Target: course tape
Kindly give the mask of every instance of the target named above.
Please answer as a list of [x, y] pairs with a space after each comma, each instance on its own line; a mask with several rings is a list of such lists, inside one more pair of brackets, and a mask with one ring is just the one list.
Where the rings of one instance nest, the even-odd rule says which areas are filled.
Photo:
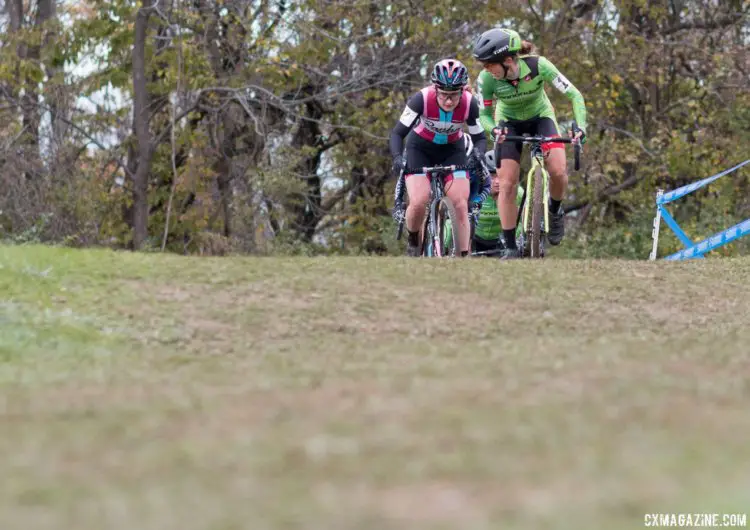
[[749, 159], [731, 168], [714, 175], [688, 185], [686, 185], [663, 195], [657, 199], [657, 205], [660, 205], [668, 203], [678, 199], [700, 188], [701, 188], [738, 169], [749, 163], [750, 163], [750, 159]]
[[750, 219], [748, 219], [723, 231], [709, 237], [700, 242], [678, 252], [668, 256], [664, 259], [672, 261], [701, 257], [705, 253], [750, 233]]

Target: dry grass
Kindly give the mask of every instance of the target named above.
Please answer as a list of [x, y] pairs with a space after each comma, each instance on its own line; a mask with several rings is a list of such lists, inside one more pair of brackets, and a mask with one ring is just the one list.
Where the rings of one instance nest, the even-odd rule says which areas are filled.
[[503, 264], [493, 260], [437, 261], [394, 259], [201, 259], [27, 247], [0, 247], [0, 501], [0, 528], [216, 529], [553, 528], [641, 528], [644, 513], [671, 511], [745, 512], [750, 504], [750, 331], [750, 261], [708, 260], [686, 264], [572, 261]]

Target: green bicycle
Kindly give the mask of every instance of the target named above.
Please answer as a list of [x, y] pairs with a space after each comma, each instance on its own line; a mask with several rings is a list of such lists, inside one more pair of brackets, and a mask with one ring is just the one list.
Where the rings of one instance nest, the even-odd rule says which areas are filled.
[[544, 254], [543, 238], [546, 236], [549, 225], [549, 175], [545, 167], [542, 144], [549, 143], [574, 143], [574, 167], [577, 172], [580, 168], [580, 144], [573, 142], [575, 134], [579, 131], [577, 124], [573, 121], [572, 128], [573, 137], [568, 138], [524, 135], [525, 136], [505, 136], [505, 142], [520, 142], [530, 144], [531, 167], [527, 174], [524, 195], [519, 212], [519, 216], [522, 239], [522, 254], [531, 258], [542, 258]]

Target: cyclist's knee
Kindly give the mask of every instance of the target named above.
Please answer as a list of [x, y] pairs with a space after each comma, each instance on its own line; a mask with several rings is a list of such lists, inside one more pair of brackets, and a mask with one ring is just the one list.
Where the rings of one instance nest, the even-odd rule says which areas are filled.
[[467, 204], [470, 197], [470, 191], [468, 186], [452, 186], [446, 193], [456, 208], [463, 207]]
[[518, 164], [511, 160], [508, 160], [506, 165], [497, 170], [496, 177], [501, 186], [505, 184], [512, 187], [518, 184]]
[[468, 215], [468, 198], [465, 200], [459, 200], [454, 203], [455, 210], [460, 219]]
[[564, 167], [560, 170], [549, 170], [550, 180], [552, 184], [552, 189], [553, 193], [558, 188], [567, 186], [568, 180], [568, 176]]
[[517, 179], [503, 179], [501, 178], [498, 182], [498, 189], [500, 197], [506, 197], [506, 198], [511, 196], [515, 198], [517, 190], [518, 184]]
[[414, 193], [409, 196], [409, 201], [408, 208], [416, 208], [422, 210], [425, 208], [429, 199], [429, 188], [426, 193], [418, 192]]
[[566, 161], [563, 150], [555, 149], [551, 150], [546, 162], [546, 168], [551, 178], [556, 180], [567, 178], [567, 172]]
[[409, 207], [411, 208], [415, 207], [424, 208], [429, 199], [430, 193], [430, 188], [429, 184], [426, 180], [422, 182], [407, 180], [407, 191], [409, 198]]

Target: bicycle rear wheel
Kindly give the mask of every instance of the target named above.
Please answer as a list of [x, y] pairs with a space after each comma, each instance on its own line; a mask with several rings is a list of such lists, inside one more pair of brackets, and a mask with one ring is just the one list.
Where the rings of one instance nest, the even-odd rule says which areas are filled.
[[541, 231], [544, 215], [544, 187], [543, 176], [541, 167], [536, 167], [533, 179], [533, 188], [531, 206], [531, 222], [530, 233], [527, 238], [529, 247], [529, 257], [534, 258], [542, 258], [542, 229]]
[[[469, 239], [469, 250], [471, 253], [474, 249], [474, 238], [476, 230], [476, 225], [478, 221], [477, 216], [473, 215], [470, 206], [469, 213], [469, 224], [470, 228]], [[488, 200], [492, 200], [491, 198]]]

